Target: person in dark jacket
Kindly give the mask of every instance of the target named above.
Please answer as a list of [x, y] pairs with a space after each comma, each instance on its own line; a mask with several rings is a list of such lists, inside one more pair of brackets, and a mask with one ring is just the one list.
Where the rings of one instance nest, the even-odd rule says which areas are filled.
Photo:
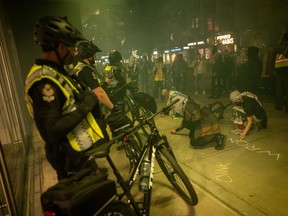
[[189, 68], [187, 63], [183, 58], [183, 54], [178, 54], [176, 58], [172, 64], [170, 69], [169, 72], [171, 75], [172, 80], [171, 80], [174, 87], [176, 91], [184, 92], [185, 90], [184, 80], [186, 80], [187, 75]]
[[288, 33], [284, 33], [278, 45], [274, 50], [272, 56], [272, 62], [274, 62], [274, 68], [276, 73], [275, 88], [276, 103], [275, 108], [277, 110], [282, 110], [284, 106], [285, 107], [285, 111], [288, 112], [288, 63]]
[[223, 87], [223, 76], [224, 68], [223, 70], [224, 64], [224, 57], [219, 51], [218, 53], [218, 48], [217, 46], [213, 46], [212, 51], [212, 55], [211, 55], [209, 60], [209, 64], [211, 68], [212, 75], [211, 84], [211, 96], [208, 97], [210, 98], [219, 99], [222, 93]]
[[250, 46], [252, 47], [248, 47], [247, 54], [247, 62], [244, 64], [242, 64], [239, 70], [237, 80], [237, 88], [240, 92], [244, 92], [246, 91], [250, 92], [254, 94], [257, 94], [261, 77], [262, 65], [262, 63], [259, 57], [259, 48], [258, 48], [254, 46]]

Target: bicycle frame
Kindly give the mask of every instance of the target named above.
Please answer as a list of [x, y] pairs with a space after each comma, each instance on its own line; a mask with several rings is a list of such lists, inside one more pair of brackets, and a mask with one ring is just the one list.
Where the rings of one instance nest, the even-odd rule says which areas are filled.
[[[155, 159], [163, 165], [165, 162], [161, 157], [160, 151], [163, 146], [172, 157], [174, 163], [177, 163], [174, 155], [168, 141], [167, 140], [166, 136], [160, 135], [159, 131], [156, 126], [153, 118], [161, 112], [157, 112], [149, 118], [145, 120], [137, 125], [125, 131], [113, 139], [105, 145], [103, 145], [96, 149], [87, 152], [88, 156], [95, 158], [101, 158], [106, 157], [106, 158], [116, 177], [118, 182], [123, 190], [123, 194], [118, 194], [119, 200], [126, 196], [128, 201], [132, 206], [137, 215], [141, 215], [150, 216], [150, 205], [152, 193], [153, 179]], [[117, 143], [118, 140], [122, 140], [124, 136], [131, 134], [135, 131], [140, 129], [143, 124], [149, 125], [151, 132], [147, 138], [147, 139], [142, 148], [139, 158], [137, 158], [135, 164], [130, 171], [127, 179], [125, 180], [116, 166], [109, 154], [110, 148], [113, 144]], [[142, 191], [143, 193], [143, 198], [141, 202], [137, 202], [131, 193], [131, 189], [136, 180], [138, 175], [140, 171], [140, 167], [146, 157], [150, 163], [150, 170], [148, 178], [148, 188], [146, 191]], [[177, 100], [168, 107], [170, 107], [177, 102]], [[164, 108], [161, 110], [165, 112], [167, 110]], [[193, 193], [195, 193], [191, 183], [189, 183], [193, 189]], [[196, 205], [199, 200], [196, 199]], [[143, 205], [140, 208], [139, 203]], [[167, 180], [171, 181], [170, 179]]]

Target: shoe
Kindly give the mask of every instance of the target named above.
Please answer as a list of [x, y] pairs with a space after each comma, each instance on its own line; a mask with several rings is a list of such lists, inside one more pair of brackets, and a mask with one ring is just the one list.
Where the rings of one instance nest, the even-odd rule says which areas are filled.
[[204, 91], [201, 93], [204, 95], [207, 93]]
[[230, 133], [235, 135], [239, 135], [245, 130], [242, 130], [238, 128], [237, 129], [231, 130]]
[[199, 93], [197, 91], [193, 94], [197, 95]]
[[225, 145], [225, 136], [222, 134], [218, 135], [217, 135], [216, 139], [217, 145], [215, 146], [215, 150], [223, 150]]

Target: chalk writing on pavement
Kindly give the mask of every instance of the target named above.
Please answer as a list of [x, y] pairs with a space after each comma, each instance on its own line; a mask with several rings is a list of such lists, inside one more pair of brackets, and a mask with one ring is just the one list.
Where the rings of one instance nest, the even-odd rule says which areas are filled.
[[265, 154], [269, 156], [274, 157], [277, 159], [275, 160], [279, 160], [280, 156], [280, 154], [278, 153], [271, 153], [271, 151], [267, 150], [262, 150], [262, 148], [258, 147], [256, 147], [256, 145], [249, 144], [247, 141], [243, 140], [234, 140], [231, 138], [226, 139], [229, 141], [230, 139], [231, 143], [234, 143], [238, 146], [243, 147], [250, 151], [253, 151], [258, 154]]

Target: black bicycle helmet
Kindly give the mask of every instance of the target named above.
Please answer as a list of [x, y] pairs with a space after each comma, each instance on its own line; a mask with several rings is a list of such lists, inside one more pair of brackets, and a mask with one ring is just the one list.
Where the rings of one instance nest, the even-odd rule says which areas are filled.
[[54, 48], [61, 42], [66, 44], [69, 45], [73, 45], [78, 41], [82, 40], [86, 40], [82, 35], [77, 28], [72, 25], [68, 20], [67, 17], [45, 16], [38, 21], [34, 29], [34, 40], [38, 45], [43, 46]]
[[87, 59], [91, 57], [97, 52], [101, 52], [101, 51], [95, 44], [94, 45], [92, 41], [81, 41], [78, 46], [78, 55], [83, 59]]
[[110, 51], [109, 56], [109, 60], [110, 64], [116, 63], [122, 60], [123, 59], [119, 51], [115, 50], [111, 50], [113, 51]]

